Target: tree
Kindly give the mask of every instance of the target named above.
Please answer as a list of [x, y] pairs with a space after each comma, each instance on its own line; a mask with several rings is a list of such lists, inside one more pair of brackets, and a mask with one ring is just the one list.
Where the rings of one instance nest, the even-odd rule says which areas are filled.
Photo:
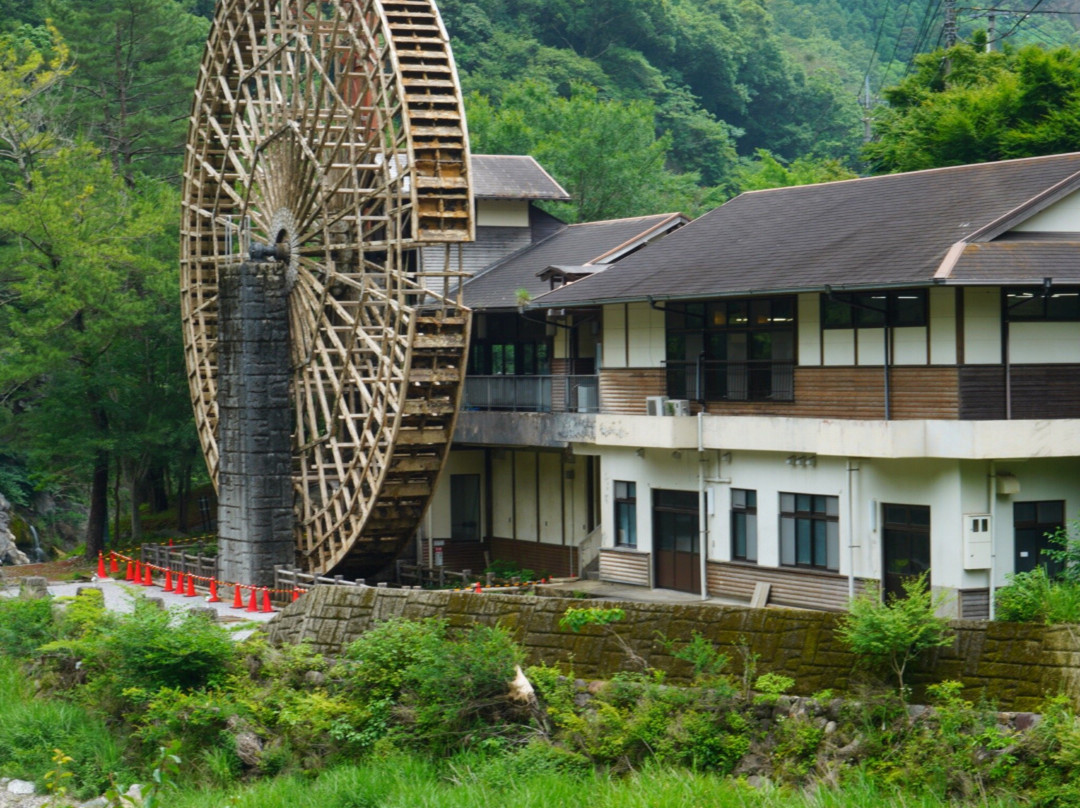
[[205, 19], [190, 13], [179, 0], [52, 0], [51, 9], [60, 32], [71, 46], [77, 67], [68, 86], [70, 93], [66, 110], [81, 135], [93, 142], [111, 159], [114, 168], [131, 185], [137, 172], [160, 178], [178, 175], [192, 93], [208, 25]]
[[[962, 45], [919, 57], [915, 73], [884, 92], [890, 106], [876, 113], [873, 125], [874, 140], [865, 147], [864, 155], [876, 172], [895, 172], [1074, 151], [1080, 141], [1080, 51], [1065, 47], [1048, 51], [1032, 45], [1014, 51], [985, 53]], [[943, 66], [947, 58], [951, 67], [946, 77]]]
[[[11, 437], [38, 464], [66, 477], [88, 474], [91, 480], [86, 552], [95, 558], [104, 537], [110, 462], [117, 452], [124, 452], [134, 424], [160, 417], [164, 405], [179, 391], [163, 391], [158, 381], [148, 384], [145, 360], [160, 361], [141, 351], [175, 328], [175, 267], [164, 241], [175, 242], [169, 231], [176, 207], [176, 192], [160, 183], [141, 180], [132, 189], [92, 145], [76, 144], [41, 159], [27, 181], [15, 181], [0, 205], [0, 230], [7, 244], [0, 251], [0, 287], [5, 291], [0, 313], [0, 399], [13, 414]], [[161, 429], [179, 431], [175, 421]], [[143, 428], [139, 435], [146, 442], [149, 429]]]
[[758, 150], [755, 161], [743, 163], [736, 172], [736, 182], [740, 192], [820, 183], [854, 178], [858, 176], [836, 159], [815, 159], [808, 157], [801, 157], [789, 162], [783, 161], [766, 150]]
[[841, 618], [839, 636], [855, 654], [886, 665], [896, 677], [901, 699], [907, 695], [904, 675], [909, 663], [926, 650], [951, 644], [952, 633], [948, 626], [948, 619], [935, 614], [949, 597], [943, 593], [935, 596], [929, 591], [926, 573], [903, 580], [904, 597], [898, 597], [892, 594], [883, 602], [877, 589], [861, 594], [851, 601], [848, 613]]

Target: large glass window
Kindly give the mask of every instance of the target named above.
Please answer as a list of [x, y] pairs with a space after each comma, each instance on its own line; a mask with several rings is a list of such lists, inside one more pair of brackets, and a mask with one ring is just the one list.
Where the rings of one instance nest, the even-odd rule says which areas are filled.
[[1024, 288], [1006, 288], [1004, 302], [1008, 321], [1080, 321], [1080, 288], [1070, 288], [1052, 289], [1048, 295], [1042, 289]]
[[839, 534], [838, 521], [839, 505], [837, 496], [788, 493], [780, 493], [780, 565], [833, 570], [839, 570]]
[[793, 371], [795, 356], [795, 297], [777, 297], [773, 298], [711, 301], [707, 303], [670, 304], [666, 310], [666, 360], [669, 397], [699, 400], [776, 400], [789, 401], [793, 399]]
[[893, 327], [917, 327], [926, 325], [928, 307], [926, 289], [848, 293], [834, 292], [832, 296], [821, 294], [821, 326], [826, 329], [859, 328], [881, 328], [887, 323]]
[[636, 482], [615, 481], [615, 517], [614, 522], [616, 530], [615, 540], [616, 546], [636, 548], [637, 544], [636, 531]]
[[515, 314], [490, 313], [485, 315], [484, 335], [474, 334], [470, 345], [468, 375], [515, 375], [522, 376], [549, 375], [551, 371], [552, 339], [546, 332], [544, 324], [525, 319]]
[[756, 490], [731, 489], [731, 523], [732, 559], [757, 562], [757, 515]]

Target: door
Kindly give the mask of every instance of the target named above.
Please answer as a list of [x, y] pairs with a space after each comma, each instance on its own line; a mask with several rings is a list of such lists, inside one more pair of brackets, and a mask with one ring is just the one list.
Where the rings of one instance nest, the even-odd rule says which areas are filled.
[[902, 583], [905, 579], [926, 572], [928, 587], [930, 583], [930, 506], [883, 504], [883, 548], [884, 552], [883, 587], [886, 597], [890, 594], [900, 597], [904, 595]]
[[1064, 525], [1064, 501], [1013, 502], [1015, 562], [1014, 572], [1030, 572], [1038, 565], [1043, 566], [1049, 575], [1053, 576], [1059, 572], [1062, 565], [1042, 553], [1046, 549], [1058, 549], [1047, 539], [1047, 533], [1052, 534]]
[[653, 501], [654, 583], [656, 587], [695, 593], [701, 593], [699, 545], [699, 497], [697, 492], [689, 491], [653, 490]]
[[451, 539], [457, 541], [480, 541], [480, 474], [450, 475], [451, 505]]

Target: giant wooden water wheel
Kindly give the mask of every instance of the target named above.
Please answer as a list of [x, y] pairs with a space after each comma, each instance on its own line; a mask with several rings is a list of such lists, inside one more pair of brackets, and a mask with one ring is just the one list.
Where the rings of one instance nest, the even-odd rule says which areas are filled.
[[473, 239], [468, 143], [461, 93], [446, 33], [433, 0], [219, 0], [198, 79], [188, 135], [183, 183], [181, 296], [187, 370], [200, 441], [215, 485], [218, 471], [216, 381], [219, 267], [251, 257], [286, 262], [289, 285], [294, 505], [298, 559], [311, 571], [374, 570], [392, 559], [419, 525], [449, 447], [462, 387], [470, 317], [452, 289], [454, 244]]

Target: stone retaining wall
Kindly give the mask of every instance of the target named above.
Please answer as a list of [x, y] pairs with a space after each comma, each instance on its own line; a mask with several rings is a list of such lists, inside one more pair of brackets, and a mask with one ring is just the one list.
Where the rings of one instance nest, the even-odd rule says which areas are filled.
[[[394, 617], [444, 617], [453, 626], [499, 623], [511, 630], [526, 649], [531, 663], [571, 665], [578, 678], [603, 678], [626, 667], [627, 657], [617, 642], [599, 627], [588, 627], [578, 634], [559, 628], [559, 620], [567, 608], [597, 604], [576, 599], [455, 592], [319, 586], [282, 611], [268, 626], [272, 642], [308, 642], [315, 650], [332, 656], [375, 623]], [[625, 609], [626, 619], [615, 626], [620, 636], [654, 667], [667, 670], [672, 681], [686, 681], [689, 666], [668, 654], [658, 636], [687, 641], [696, 630], [729, 651], [733, 673], [742, 670], [737, 647], [743, 640], [758, 657], [757, 672], [778, 672], [795, 678], [797, 692], [806, 695], [826, 688], [841, 693], [860, 677], [853, 657], [840, 643], [835, 632], [839, 615], [820, 612], [726, 606], [641, 603], [604, 603]], [[1063, 692], [1080, 696], [1080, 638], [1073, 627], [956, 620], [954, 645], [934, 651], [909, 677], [918, 692], [920, 685], [949, 678], [964, 682], [967, 699], [990, 698], [1003, 710], [1038, 710], [1045, 695]]]

